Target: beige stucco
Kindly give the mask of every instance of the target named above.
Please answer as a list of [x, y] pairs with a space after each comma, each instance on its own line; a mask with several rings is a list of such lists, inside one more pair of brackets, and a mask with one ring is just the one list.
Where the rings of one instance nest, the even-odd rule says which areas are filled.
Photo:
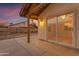
[[[46, 33], [47, 29], [47, 20], [46, 19], [39, 19], [38, 22], [38, 38], [41, 39], [42, 39], [46, 40], [46, 35], [47, 31]], [[42, 24], [40, 23], [41, 21], [42, 20], [43, 23]]]

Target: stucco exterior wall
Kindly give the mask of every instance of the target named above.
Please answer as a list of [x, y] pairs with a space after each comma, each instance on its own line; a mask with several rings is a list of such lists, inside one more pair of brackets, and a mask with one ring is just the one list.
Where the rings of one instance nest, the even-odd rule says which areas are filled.
[[41, 23], [41, 19], [39, 19], [38, 22], [38, 38], [41, 39], [46, 40], [47, 36], [46, 37], [47, 33], [46, 30], [47, 32], [47, 20], [46, 19], [42, 19], [42, 23], [43, 22], [41, 25], [40, 21]]
[[[56, 16], [68, 13], [72, 12], [76, 13], [74, 15], [74, 21], [75, 19], [74, 25], [75, 31], [74, 35], [75, 33], [75, 38], [74, 39], [76, 40], [73, 40], [75, 44], [75, 47], [78, 48], [79, 48], [79, 4], [75, 4], [71, 3], [73, 4], [50, 4], [48, 8], [47, 6], [47, 9], [42, 13], [41, 13], [39, 17], [42, 18], [46, 18], [48, 20], [55, 16]], [[39, 28], [38, 32], [39, 30], [39, 37], [43, 39], [46, 39], [47, 37], [46, 33], [47, 35], [47, 28], [46, 30], [47, 26], [47, 20], [46, 22], [45, 20], [46, 24], [43, 24], [45, 25], [41, 28], [40, 26]]]
[[77, 45], [76, 43], [78, 49], [79, 47], [79, 9], [77, 9], [76, 12], [75, 17], [76, 15], [75, 19], [76, 21], [75, 25], [76, 23], [76, 41]]

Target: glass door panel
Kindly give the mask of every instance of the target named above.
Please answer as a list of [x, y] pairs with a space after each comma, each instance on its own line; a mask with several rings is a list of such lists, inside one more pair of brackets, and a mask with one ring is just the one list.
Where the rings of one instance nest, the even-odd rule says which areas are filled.
[[56, 41], [56, 30], [57, 18], [55, 17], [49, 20], [48, 21], [48, 40]]
[[73, 37], [72, 39], [73, 27], [73, 14], [66, 14], [68, 15], [63, 15], [58, 17], [58, 25], [56, 26], [58, 26], [57, 30], [58, 34], [57, 33], [58, 37], [57, 35], [58, 39], [56, 39], [60, 42], [61, 42], [65, 44], [72, 44], [72, 41]]

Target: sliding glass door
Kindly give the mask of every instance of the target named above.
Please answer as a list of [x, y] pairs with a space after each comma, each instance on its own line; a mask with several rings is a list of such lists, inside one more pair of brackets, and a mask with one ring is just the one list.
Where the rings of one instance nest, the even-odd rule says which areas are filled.
[[57, 17], [55, 17], [49, 20], [48, 21], [48, 40], [51, 40], [56, 41], [56, 29]]
[[73, 13], [70, 14], [62, 15], [61, 15], [53, 18], [49, 20], [48, 21], [48, 40], [50, 40], [58, 42], [63, 44], [72, 45], [73, 39], [73, 32], [74, 34], [73, 25]]
[[66, 14], [68, 15], [63, 15], [58, 17], [58, 29], [57, 27], [58, 33], [58, 40], [57, 38], [58, 41], [63, 43], [66, 44], [72, 44], [73, 36], [72, 38], [73, 31], [74, 33], [73, 28], [73, 14]]

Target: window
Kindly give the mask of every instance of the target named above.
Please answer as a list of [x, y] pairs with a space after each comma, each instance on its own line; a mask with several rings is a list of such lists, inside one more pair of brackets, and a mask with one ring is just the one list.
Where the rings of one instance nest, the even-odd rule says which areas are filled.
[[48, 36], [49, 40], [53, 40], [56, 41], [56, 23], [57, 25], [56, 21], [57, 23], [57, 18], [55, 17], [52, 19], [48, 20]]
[[[57, 17], [51, 18], [53, 19], [48, 20], [48, 40], [50, 40], [63, 43], [63, 44], [67, 44], [72, 45], [73, 35], [72, 37], [73, 31], [73, 14], [72, 13], [70, 14], [62, 15]], [[57, 38], [57, 39], [56, 40], [56, 38]]]
[[66, 14], [68, 15], [63, 15], [58, 17], [58, 30], [57, 28], [58, 32], [58, 41], [66, 44], [72, 44], [72, 38], [73, 26], [73, 14]]

